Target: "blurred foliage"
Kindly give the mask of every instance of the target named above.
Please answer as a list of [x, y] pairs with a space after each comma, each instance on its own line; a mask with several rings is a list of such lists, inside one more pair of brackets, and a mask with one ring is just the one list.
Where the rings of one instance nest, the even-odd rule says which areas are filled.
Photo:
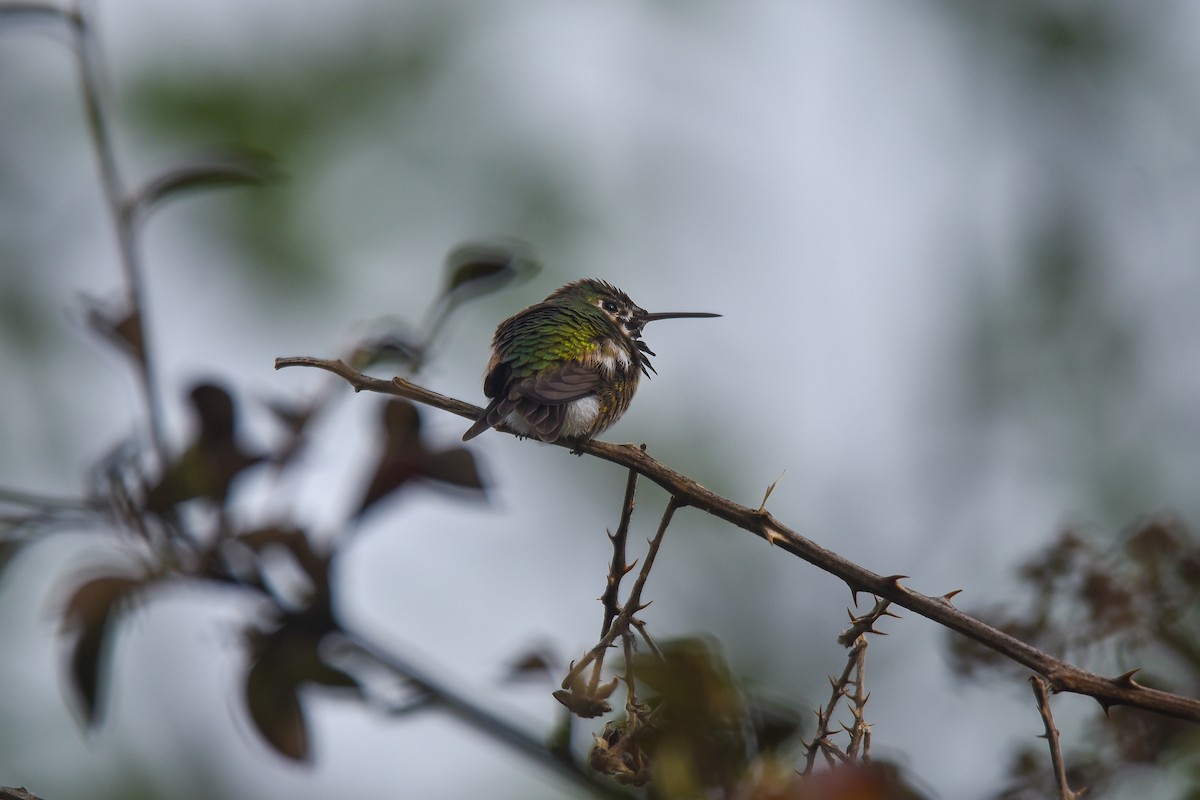
[[[243, 704], [258, 733], [281, 755], [299, 762], [313, 757], [303, 694], [308, 686], [336, 687], [371, 703], [359, 679], [328, 658], [340, 634], [330, 576], [339, 543], [328, 546], [300, 519], [261, 527], [237, 525], [228, 514], [246, 471], [299, 469], [297, 458], [328, 399], [270, 401], [286, 433], [270, 452], [253, 451], [238, 436], [234, 386], [206, 380], [190, 392], [195, 432], [189, 443], [157, 470], [135, 441], [98, 463], [94, 494], [67, 508], [39, 498], [22, 498], [0, 524], [0, 565], [67, 514], [97, 520], [129, 557], [125, 570], [90, 568], [73, 576], [62, 618], [70, 693], [89, 724], [102, 721], [115, 632], [133, 610], [168, 585], [198, 581], [259, 598], [265, 613], [244, 630]], [[283, 68], [143, 72], [127, 93], [134, 124], [154, 138], [192, 150], [215, 143], [269, 155], [284, 173], [314, 175], [362, 139], [418, 125], [456, 50], [456, 21], [448, 14], [431, 16], [399, 40], [388, 31], [333, 52], [292, 50]], [[1136, 483], [1155, 479], [1138, 458], [1092, 458], [1136, 365], [1130, 332], [1111, 303], [1092, 249], [1097, 236], [1077, 197], [1064, 196], [1031, 239], [1015, 289], [980, 315], [975, 365], [979, 400], [988, 410], [1048, 402], [1056, 427], [1062, 423], [1087, 464], [1111, 465], [1097, 492], [1115, 514], [1137, 502]], [[700, 639], [666, 642], [658, 655], [638, 654], [630, 663], [636, 682], [650, 694], [642, 708], [606, 725], [592, 752], [593, 766], [636, 783], [656, 777], [655, 797], [694, 797], [717, 792], [736, 798], [916, 798], [896, 766], [875, 760], [798, 777], [784, 759], [800, 728], [790, 709], [769, 709], [745, 696], [721, 656]], [[1114, 551], [1068, 532], [1021, 573], [1032, 602], [1023, 613], [996, 608], [991, 615], [1009, 629], [1051, 650], [1110, 660], [1119, 671], [1133, 662], [1148, 664], [1137, 679], [1200, 688], [1200, 643], [1195, 619], [1200, 551], [1191, 532], [1174, 521], [1152, 521], [1131, 531]], [[1056, 77], [1083, 68], [1104, 73], [1132, 51], [1114, 4], [1035, 0], [1001, 3], [942, 3], [947, 13], [991, 37], [1027, 86], [1052, 93]], [[287, 184], [229, 196], [223, 220], [248, 254], [244, 261], [275, 289], [313, 287], [337, 268], [337, 254], [309, 211], [310, 199]], [[359, 343], [347, 360], [364, 370], [388, 361], [414, 372], [423, 365], [443, 320], [465, 300], [528, 276], [537, 264], [519, 244], [471, 243], [449, 256], [443, 291], [421, 326], [399, 327]], [[483, 472], [468, 449], [427, 440], [416, 406], [396, 399], [383, 406], [376, 432], [380, 448], [355, 515], [417, 483], [450, 486], [467, 496], [483, 496]], [[1105, 788], [1122, 770], [1144, 764], [1199, 775], [1195, 731], [1172, 721], [1115, 709], [1088, 727], [1090, 746], [1069, 754], [1072, 784]], [[480, 169], [480, 191], [500, 199], [517, 227], [541, 240], [579, 229], [583, 215], [573, 189], [550, 165], [501, 151]], [[34, 262], [6, 247], [0, 281], [0, 334], [21, 346], [37, 340], [39, 324], [27, 272]], [[1044, 747], [1019, 753], [1002, 798], [1048, 797]], [[89, 323], [110, 344], [138, 353], [143, 335], [126, 308], [93, 307]], [[955, 665], [968, 677], [1011, 667], [955, 638]], [[184, 177], [164, 183], [151, 200], [208, 182]], [[280, 559], [301, 577], [299, 590], [276, 580]], [[417, 162], [432, 155], [399, 136], [395, 146]], [[445, 132], [486, 118], [443, 119]], [[371, 201], [351, 196], [333, 200], [357, 210]], [[4, 160], [1, 184], [8, 185], [13, 166]], [[640, 713], [648, 724], [633, 731], [629, 720]]]
[[1001, 62], [1014, 67], [1024, 66], [1044, 75], [1078, 67], [1106, 69], [1118, 63], [1131, 42], [1123, 33], [1120, 4], [1111, 1], [1082, 3], [1071, 0], [1016, 0], [996, 4], [987, 0], [971, 0], [971, 2], [951, 2], [941, 4], [949, 17], [958, 19], [970, 30], [990, 38], [998, 47], [1010, 49]]
[[[313, 212], [322, 203], [334, 202], [342, 219], [375, 220], [381, 213], [430, 215], [444, 199], [424, 197], [424, 183], [435, 173], [442, 184], [453, 184], [460, 172], [469, 171], [470, 202], [509, 229], [543, 242], [572, 236], [584, 222], [576, 187], [524, 143], [496, 141], [500, 149], [472, 154], [448, 145], [448, 138], [461, 136], [460, 126], [485, 128], [491, 123], [484, 108], [473, 108], [470, 93], [456, 99], [449, 117], [438, 106], [443, 93], [456, 91], [446, 74], [460, 56], [459, 28], [449, 5], [440, 12], [428, 13], [397, 35], [396, 23], [380, 10], [351, 48], [305, 51], [298, 45], [283, 69], [221, 70], [208, 63], [201, 71], [143, 72], [128, 90], [131, 120], [155, 139], [192, 149], [217, 143], [268, 155], [288, 179], [250, 197], [233, 197], [223, 205], [222, 219], [231, 237], [247, 255], [242, 261], [275, 289], [296, 291], [321, 284], [337, 273], [339, 260], [329, 216]], [[371, 185], [359, 185], [336, 197], [314, 185], [333, 173], [330, 168], [364, 158], [374, 161]], [[360, 221], [344, 231], [353, 234], [372, 230]], [[457, 196], [459, 187], [444, 185], [445, 193]], [[361, 149], [346, 153], [347, 142]]]
[[[1156, 518], [1142, 521], [1124, 532], [1116, 546], [1101, 546], [1076, 531], [1065, 530], [1056, 541], [1021, 567], [1019, 574], [1026, 596], [1024, 607], [1000, 606], [984, 610], [976, 615], [1045, 651], [1059, 653], [1101, 672], [1115, 675], [1135, 670], [1137, 683], [1191, 696], [1200, 695], [1200, 538], [1176, 518]], [[1200, 788], [1200, 733], [1192, 723], [1124, 708], [1098, 709], [1080, 739], [1088, 745], [1065, 754], [1071, 786], [1087, 786], [1096, 794], [1106, 791], [1130, 770], [1143, 767], [1161, 767], [1185, 777], [1190, 787], [1174, 797], [1187, 798]], [[1047, 796], [1045, 788], [1055, 786], [1043, 748], [1030, 745], [1017, 752], [1010, 769], [1011, 784], [994, 797], [1010, 800]], [[1028, 671], [962, 636], [949, 640], [953, 669], [965, 679], [981, 680], [996, 670], [1016, 677]]]
[[[335, 159], [339, 145], [355, 128], [382, 124], [382, 109], [391, 108], [398, 98], [417, 98], [436, 71], [441, 54], [448, 50], [450, 30], [432, 27], [400, 46], [363, 42], [349, 58], [345, 51], [291, 59], [285, 72], [262, 71], [249, 75], [240, 70], [225, 72], [207, 69], [201, 74], [143, 73], [129, 91], [131, 118], [157, 138], [194, 147], [215, 142], [270, 154], [286, 174], [293, 169], [312, 175], [320, 172], [319, 161]], [[298, 288], [317, 280], [337, 263], [336, 254], [328, 251], [328, 239], [305, 213], [305, 196], [285, 184], [249, 198], [233, 198], [223, 218], [249, 257], [244, 260], [274, 286]]]

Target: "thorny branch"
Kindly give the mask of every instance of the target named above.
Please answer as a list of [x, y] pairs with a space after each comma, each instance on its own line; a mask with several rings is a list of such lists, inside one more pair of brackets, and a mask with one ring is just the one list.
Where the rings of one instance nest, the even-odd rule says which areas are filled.
[[[613, 554], [604, 592], [601, 598], [604, 609], [604, 617], [601, 633], [602, 638], [608, 634], [614, 621], [620, 612], [619, 594], [621, 579], [633, 569], [635, 565], [626, 563], [626, 547], [629, 528], [635, 504], [637, 473], [631, 470], [627, 482], [620, 518], [616, 532], [609, 535], [613, 548]], [[594, 662], [589, 687], [591, 692], [595, 692], [600, 680], [603, 664], [603, 652]], [[630, 643], [627, 631], [624, 639], [627, 649]]]
[[630, 470], [617, 531], [609, 536], [613, 546], [613, 555], [604, 593], [601, 599], [604, 606], [604, 619], [600, 636], [607, 634], [614, 619], [619, 614], [619, 588], [621, 579], [635, 566], [626, 562], [626, 546], [629, 527], [634, 509], [637, 475], [636, 471]]
[[[909, 589], [900, 582], [904, 576], [881, 576], [824, 548], [782, 524], [767, 511], [742, 505], [719, 495], [661, 463], [635, 445], [616, 445], [594, 440], [580, 445], [570, 442], [557, 443], [559, 447], [573, 448], [638, 472], [671, 493], [673, 507], [689, 505], [750, 532], [785, 551], [843, 580], [855, 592], [864, 590], [970, 638], [1043, 676], [1053, 691], [1077, 693], [1093, 697], [1103, 706], [1126, 705], [1194, 722], [1200, 722], [1200, 700], [1138, 685], [1129, 674], [1111, 678], [1078, 668], [957, 609], [950, 600], [957, 591], [934, 597]], [[473, 420], [482, 412], [478, 407], [434, 392], [400, 378], [390, 381], [367, 377], [340, 361], [308, 357], [276, 358], [275, 368], [302, 366], [326, 370], [342, 377], [355, 388], [403, 397]]]
[[[882, 616], [897, 616], [888, 610], [891, 601], [876, 598], [876, 604], [870, 611], [856, 618], [851, 612], [851, 627], [839, 635], [838, 642], [849, 649], [845, 668], [837, 679], [830, 677], [831, 697], [825, 706], [816, 710], [817, 729], [811, 741], [806, 744], [805, 775], [812, 773], [818, 753], [824, 755], [827, 763], [852, 761], [860, 757], [865, 761], [869, 759], [870, 747], [870, 728], [865, 719], [865, 706], [870, 696], [865, 687], [866, 653], [868, 645], [867, 634], [887, 635], [873, 627]], [[844, 751], [829, 739], [838, 732], [832, 724], [838, 706], [843, 699], [850, 699], [848, 704], [854, 725], [840, 727], [851, 737]], [[848, 692], [850, 686], [854, 687], [853, 693]]]
[[580, 673], [594, 660], [602, 658], [605, 651], [614, 643], [618, 636], [626, 633], [636, 614], [646, 607], [641, 602], [641, 595], [666, 531], [677, 508], [682, 504], [673, 496], [668, 503], [656, 533], [649, 545], [642, 567], [626, 601], [619, 614], [599, 641], [578, 663], [573, 665], [563, 683], [563, 688], [567, 689], [577, 678]]
[[1049, 688], [1047, 682], [1040, 676], [1032, 675], [1030, 681], [1045, 730], [1043, 737], [1048, 743], [1059, 800], [1076, 800], [1084, 795], [1086, 788], [1076, 792], [1070, 789], [1067, 779], [1065, 765], [1061, 750], [1059, 732], [1054, 722], [1049, 703]]

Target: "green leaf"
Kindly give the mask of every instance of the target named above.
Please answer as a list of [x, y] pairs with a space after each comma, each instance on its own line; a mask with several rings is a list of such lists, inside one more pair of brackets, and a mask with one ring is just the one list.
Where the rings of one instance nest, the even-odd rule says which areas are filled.
[[511, 238], [500, 238], [492, 240], [467, 241], [457, 246], [445, 258], [446, 283], [442, 294], [432, 309], [430, 322], [427, 326], [426, 340], [431, 341], [452, 310], [464, 302], [534, 276], [541, 268], [530, 245], [523, 241]]
[[261, 185], [276, 176], [278, 172], [271, 160], [259, 154], [247, 152], [239, 154], [217, 156], [198, 160], [169, 169], [155, 176], [135, 193], [130, 203], [131, 210], [138, 216], [143, 217], [164, 200], [198, 189], [203, 189]]

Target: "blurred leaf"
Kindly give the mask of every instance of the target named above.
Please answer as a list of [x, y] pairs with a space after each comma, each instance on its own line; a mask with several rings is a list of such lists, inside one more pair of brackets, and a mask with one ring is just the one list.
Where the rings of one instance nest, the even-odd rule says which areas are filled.
[[198, 189], [261, 185], [275, 176], [277, 172], [272, 162], [266, 157], [248, 152], [243, 153], [212, 157], [175, 167], [156, 175], [136, 192], [130, 204], [136, 215], [142, 217], [166, 199]]
[[315, 596], [308, 600], [313, 607], [327, 606], [331, 591], [329, 584], [329, 572], [331, 555], [314, 548], [306, 532], [298, 528], [269, 527], [241, 533], [237, 537], [237, 541], [259, 554], [272, 547], [277, 547], [289, 553], [310, 580]]
[[653, 727], [644, 734], [643, 742], [652, 767], [655, 783], [667, 796], [688, 797], [706, 788], [730, 786], [746, 769], [748, 753], [744, 736], [746, 706], [727, 666], [718, 653], [704, 639], [676, 639], [662, 644], [662, 658], [648, 654], [635, 655], [634, 670], [637, 680], [658, 692], [661, 704]]
[[247, 674], [245, 690], [248, 712], [264, 739], [278, 752], [285, 757], [295, 761], [307, 761], [310, 756], [310, 745], [306, 723], [298, 695], [298, 684], [280, 680], [275, 666], [271, 661], [259, 660], [252, 664]]
[[308, 443], [308, 428], [324, 406], [320, 400], [304, 403], [299, 403], [274, 399], [265, 402], [267, 408], [286, 430], [289, 436], [288, 440], [272, 454], [271, 459], [274, 466], [280, 469], [290, 464]]
[[464, 242], [453, 249], [446, 257], [445, 267], [447, 278], [444, 293], [447, 297], [457, 295], [461, 300], [494, 290], [516, 280], [526, 280], [534, 276], [541, 267], [534, 258], [532, 248], [528, 243], [515, 239]]
[[426, 352], [426, 345], [413, 331], [395, 331], [364, 341], [354, 350], [349, 359], [350, 366], [359, 371], [365, 371], [383, 362], [391, 361], [408, 368], [415, 368], [423, 360]]
[[31, 793], [23, 787], [2, 787], [0, 790], [0, 800], [40, 800], [42, 799]]
[[233, 398], [225, 388], [213, 383], [200, 383], [191, 390], [189, 397], [198, 430], [192, 443], [167, 469], [157, 482], [148, 489], [145, 506], [149, 510], [161, 513], [182, 502], [196, 498], [206, 498], [218, 504], [224, 504], [233, 481], [243, 470], [264, 461], [263, 455], [246, 452], [236, 438], [237, 415]]
[[531, 678], [539, 681], [552, 680], [558, 668], [558, 660], [543, 646], [535, 646], [519, 654], [508, 663], [506, 670], [505, 680], [511, 682]]
[[89, 326], [94, 331], [138, 362], [143, 359], [143, 338], [138, 315], [132, 310], [123, 308], [119, 310], [103, 308], [99, 300], [89, 299], [87, 319]]
[[432, 479], [466, 488], [483, 490], [485, 486], [477, 468], [474, 454], [468, 449], [461, 447], [454, 447], [431, 455], [426, 474]]
[[68, 602], [63, 619], [64, 629], [75, 634], [70, 657], [70, 676], [76, 693], [82, 704], [85, 722], [90, 725], [98, 721], [102, 711], [104, 693], [101, 678], [111, 646], [111, 639], [120, 615], [135, 594], [146, 587], [151, 580], [145, 577], [101, 576], [82, 584]]
[[469, 300], [497, 290], [506, 286], [532, 278], [541, 268], [530, 245], [518, 239], [505, 238], [486, 241], [468, 241], [457, 246], [447, 255], [445, 263], [446, 282], [443, 292], [432, 309], [430, 321], [427, 326], [426, 342], [432, 340], [450, 313], [459, 305]]
[[332, 619], [322, 614], [298, 614], [285, 616], [279, 627], [268, 633], [253, 631], [248, 635], [251, 663], [247, 673], [245, 689], [248, 712], [264, 737], [281, 755], [296, 761], [307, 761], [311, 757], [307, 726], [299, 693], [304, 684], [309, 683], [338, 688], [360, 689], [357, 680], [343, 670], [326, 662], [320, 655], [320, 645], [325, 636], [335, 630]]
[[759, 697], [747, 702], [747, 716], [754, 739], [753, 752], [759, 755], [776, 752], [794, 743], [800, 732], [801, 717], [795, 708], [778, 703], [769, 703]]
[[[233, 237], [246, 255], [236, 263], [252, 270], [251, 276], [268, 282], [275, 293], [307, 290], [334, 276], [338, 257], [323, 225], [328, 215], [313, 215], [312, 177], [330, 175], [331, 165], [345, 162], [347, 142], [360, 142], [365, 132], [386, 133], [399, 123], [402, 136], [405, 117], [416, 116], [431, 84], [439, 77], [442, 64], [452, 56], [451, 37], [459, 33], [454, 14], [434, 13], [413, 21], [405, 14], [406, 28], [397, 31], [390, 14], [366, 23], [352, 50], [292, 47], [292, 56], [273, 64], [258, 60], [256, 69], [248, 70], [243, 63], [211, 64], [206, 70], [144, 71], [126, 95], [133, 122], [147, 137], [189, 148], [227, 142], [270, 154], [288, 169], [295, 165], [296, 183], [233, 196], [219, 208], [226, 228], [209, 230], [209, 235]], [[344, 199], [349, 205], [365, 202], [361, 197]]]
[[926, 796], [918, 791], [906, 782], [899, 767], [885, 761], [872, 760], [871, 762], [841, 765], [815, 775], [809, 780], [804, 797], [825, 800], [920, 800]]
[[[1189, 562], [1200, 559], [1200, 541], [1185, 525], [1169, 516], [1144, 519], [1127, 529], [1119, 546], [1102, 546], [1069, 529], [1019, 567], [1018, 574], [1025, 591], [1025, 605], [997, 607], [975, 615], [1044, 650], [1078, 660], [1108, 658], [1107, 664], [1090, 668], [1123, 671], [1133, 666], [1145, 668], [1138, 675], [1139, 683], [1191, 695], [1200, 690], [1200, 637], [1193, 616], [1200, 606], [1200, 584], [1187, 578]], [[1088, 733], [1080, 738], [1088, 747], [1067, 754], [1070, 785], [1085, 785], [1098, 796], [1129, 768], [1171, 764], [1173, 769], [1200, 768], [1193, 725], [1166, 717], [1113, 708], [1106, 714], [1098, 710], [1086, 724]], [[1054, 783], [1043, 747], [1023, 753], [1011, 763], [1008, 784], [993, 796], [1007, 800], [1025, 800], [1054, 794]], [[982, 669], [1012, 670], [1016, 667], [957, 635], [951, 642], [951, 665], [962, 677], [976, 677]], [[1155, 668], [1161, 663], [1170, 681], [1155, 679]]]
[[471, 490], [482, 490], [486, 487], [477, 469], [474, 454], [457, 445], [444, 450], [429, 450], [422, 440], [420, 412], [415, 404], [403, 399], [390, 399], [383, 407], [381, 423], [384, 430], [383, 448], [356, 514], [361, 514], [374, 504], [413, 480], [430, 480]]

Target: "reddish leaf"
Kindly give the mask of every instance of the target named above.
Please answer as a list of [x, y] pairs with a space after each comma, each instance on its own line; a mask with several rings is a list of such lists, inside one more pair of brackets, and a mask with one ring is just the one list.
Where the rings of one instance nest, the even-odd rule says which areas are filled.
[[383, 409], [382, 426], [385, 434], [383, 449], [357, 512], [360, 514], [372, 505], [414, 479], [428, 479], [471, 489], [483, 489], [484, 485], [472, 453], [464, 448], [455, 447], [444, 450], [430, 450], [422, 440], [419, 411], [414, 404], [406, 400], [395, 399], [388, 402]]
[[198, 430], [192, 443], [168, 468], [159, 480], [147, 490], [146, 509], [161, 513], [182, 502], [201, 497], [223, 505], [233, 482], [243, 470], [263, 461], [262, 455], [247, 452], [236, 437], [237, 413], [233, 398], [224, 387], [211, 383], [200, 383], [192, 389], [189, 396]]
[[473, 489], [483, 489], [485, 486], [478, 471], [474, 455], [467, 448], [456, 447], [431, 455], [426, 473], [430, 478], [455, 485]]
[[93, 724], [99, 719], [103, 706], [103, 691], [101, 677], [111, 644], [111, 634], [121, 613], [131, 597], [149, 582], [143, 577], [106, 576], [93, 579], [79, 587], [68, 603], [63, 619], [64, 627], [78, 633], [71, 648], [70, 665], [70, 676], [81, 704], [86, 724]]
[[320, 644], [329, 629], [319, 621], [315, 625], [312, 615], [286, 616], [279, 628], [265, 634], [254, 630], [249, 637], [252, 663], [246, 678], [246, 697], [248, 713], [267, 742], [285, 757], [298, 761], [308, 761], [311, 755], [307, 727], [299, 694], [300, 688], [307, 683], [340, 688], [359, 688], [358, 680], [341, 669], [327, 663], [320, 655]]

